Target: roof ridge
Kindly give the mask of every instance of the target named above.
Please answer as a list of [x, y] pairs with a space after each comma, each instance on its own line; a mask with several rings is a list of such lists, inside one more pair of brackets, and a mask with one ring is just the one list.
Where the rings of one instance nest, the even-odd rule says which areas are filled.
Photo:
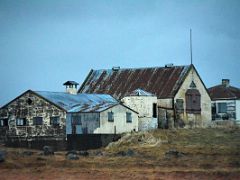
[[[132, 67], [128, 68], [121, 68], [115, 71], [123, 70], [138, 70], [149, 69], [164, 68], [172, 68], [179, 67], [183, 67], [192, 66], [190, 65], [173, 65], [172, 67], [158, 66], [147, 67], [143, 67], [131, 68]], [[114, 71], [112, 68], [108, 69], [93, 69], [93, 71], [104, 71], [105, 70], [105, 71], [109, 70], [113, 70]]]

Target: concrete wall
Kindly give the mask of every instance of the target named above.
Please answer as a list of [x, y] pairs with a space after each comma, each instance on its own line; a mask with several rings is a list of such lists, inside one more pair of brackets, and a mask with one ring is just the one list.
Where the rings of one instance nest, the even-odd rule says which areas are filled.
[[[157, 104], [157, 97], [155, 96], [127, 96], [129, 97], [125, 97], [121, 100], [123, 103], [123, 104], [129, 107], [135, 111], [139, 113], [138, 116], [139, 117], [138, 128], [139, 131], [143, 131], [157, 128], [158, 127], [158, 123], [157, 118], [154, 118], [153, 115], [153, 105], [154, 103]], [[157, 112], [157, 106], [156, 108], [156, 114]]]
[[139, 117], [139, 122], [137, 123], [139, 123], [138, 127], [139, 131], [145, 131], [155, 129], [159, 128], [158, 127], [158, 120], [159, 119], [155, 118], [150, 117], [152, 118], [144, 117]]
[[[138, 131], [138, 114], [125, 107], [121, 105], [117, 105], [107, 110], [100, 113], [100, 127], [95, 130], [94, 133], [97, 134], [107, 134], [105, 133], [111, 134], [129, 132], [134, 131], [132, 130]], [[126, 122], [126, 112], [127, 112], [131, 113], [132, 117], [132, 123]], [[113, 122], [109, 122], [108, 119], [108, 112], [113, 112], [114, 114], [114, 120]]]
[[141, 117], [152, 117], [153, 115], [153, 103], [157, 103], [157, 97], [155, 96], [127, 96], [129, 97], [125, 97], [121, 100], [123, 103], [123, 104], [129, 107], [139, 113], [138, 116]]
[[159, 99], [157, 100], [158, 106], [158, 107], [170, 109], [173, 108], [172, 105], [172, 98], [167, 98], [165, 99]]
[[[89, 134], [93, 134], [95, 130], [95, 129], [100, 127], [100, 113], [69, 113], [67, 114], [66, 125], [66, 133], [68, 134], [72, 134], [72, 120], [73, 118], [77, 118], [80, 119], [81, 123], [81, 125], [76, 125], [76, 134], [82, 134], [84, 133]], [[84, 128], [85, 130], [86, 132], [84, 132]]]
[[[54, 135], [65, 136], [65, 122], [66, 114], [64, 111], [32, 93], [27, 92], [15, 100], [5, 107], [0, 110], [0, 119], [8, 118], [9, 128], [7, 132], [7, 136], [50, 136]], [[60, 118], [60, 122], [59, 126], [55, 127], [50, 124], [50, 117], [55, 117], [53, 116], [57, 116]], [[43, 117], [43, 125], [33, 125], [33, 117]], [[26, 118], [26, 126], [16, 126], [16, 118]], [[31, 99], [32, 103], [28, 103], [29, 99]], [[6, 134], [0, 134], [0, 136], [5, 136]]]
[[[211, 100], [205, 88], [196, 72], [195, 73], [194, 69], [191, 69], [185, 80], [181, 86], [179, 90], [174, 98], [174, 103], [176, 103], [176, 99], [182, 99], [184, 104], [184, 112], [178, 115], [181, 121], [182, 119], [185, 125], [186, 126], [198, 126], [202, 127], [207, 126], [211, 124]], [[195, 85], [196, 83], [196, 89], [198, 89], [201, 95], [201, 114], [192, 114], [186, 113], [186, 107], [185, 94], [189, 87], [192, 81], [193, 78]]]
[[240, 123], [240, 100], [236, 100], [236, 120], [239, 125]]

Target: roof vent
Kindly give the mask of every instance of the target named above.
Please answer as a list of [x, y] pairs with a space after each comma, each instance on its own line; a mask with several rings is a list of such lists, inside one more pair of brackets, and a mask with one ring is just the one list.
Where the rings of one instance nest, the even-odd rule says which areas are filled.
[[165, 64], [165, 68], [170, 68], [174, 66], [174, 64], [172, 63], [168, 63], [170, 64]]
[[116, 71], [120, 70], [120, 66], [116, 66], [112, 67], [113, 72], [114, 71]]

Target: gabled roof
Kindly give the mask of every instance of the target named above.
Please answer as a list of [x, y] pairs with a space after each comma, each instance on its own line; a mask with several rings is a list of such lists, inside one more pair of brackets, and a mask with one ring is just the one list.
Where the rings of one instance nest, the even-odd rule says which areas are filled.
[[67, 93], [61, 92], [54, 92], [40, 91], [36, 91], [28, 90], [8, 103], [2, 107], [0, 108], [4, 108], [10, 104], [17, 99], [23, 96], [27, 93], [31, 93], [45, 100], [59, 108], [67, 112], [101, 112], [106, 110], [116, 105], [120, 104], [117, 100], [112, 97], [112, 96], [104, 94], [79, 94], [75, 95]]
[[127, 96], [156, 96], [154, 94], [150, 93], [138, 88], [139, 89], [137, 89], [126, 95]]
[[57, 92], [37, 91], [33, 91], [42, 97], [66, 110], [68, 112], [101, 112], [105, 110], [118, 104], [120, 103], [112, 97], [112, 96], [104, 94], [79, 94], [75, 95], [67, 93], [61, 92]]
[[236, 87], [230, 86], [221, 85], [217, 85], [217, 86], [212, 87], [208, 89], [208, 91], [212, 100], [234, 99], [240, 99], [240, 89]]
[[80, 88], [78, 92], [81, 93], [100, 93], [109, 94], [118, 99], [125, 97], [126, 95], [139, 88], [156, 95], [159, 98], [169, 98], [174, 97], [181, 85], [189, 71], [191, 67], [195, 67], [192, 64], [187, 66], [181, 66], [161, 67], [145, 68], [125, 69], [121, 69], [117, 70], [113, 69], [91, 70], [86, 79]]

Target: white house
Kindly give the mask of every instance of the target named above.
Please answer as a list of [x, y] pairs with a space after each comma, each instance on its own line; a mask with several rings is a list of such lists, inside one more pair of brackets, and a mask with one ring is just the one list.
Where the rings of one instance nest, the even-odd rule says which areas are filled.
[[212, 100], [212, 119], [213, 121], [224, 120], [231, 120], [237, 123], [238, 124], [240, 124], [240, 89], [236, 87], [230, 86], [230, 80], [228, 79], [222, 79], [222, 84], [209, 88], [208, 90]]

